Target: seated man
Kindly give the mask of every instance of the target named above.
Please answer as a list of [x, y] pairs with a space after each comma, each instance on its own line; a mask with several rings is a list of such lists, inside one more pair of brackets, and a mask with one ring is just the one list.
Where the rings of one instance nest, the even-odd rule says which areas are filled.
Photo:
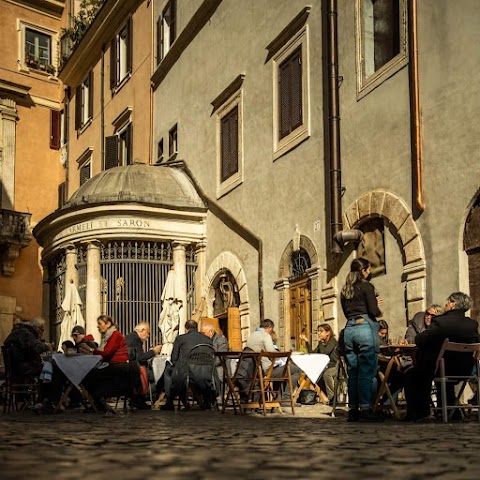
[[[150, 337], [150, 325], [146, 322], [140, 322], [134, 327], [134, 331], [125, 337], [128, 349], [130, 361], [138, 361], [141, 366], [147, 366], [148, 360], [160, 354], [162, 345], [152, 346], [148, 351], [144, 351], [143, 346], [144, 342]], [[151, 407], [146, 403], [145, 398], [143, 395], [136, 395], [132, 406], [139, 409], [148, 409]], [[149, 380], [153, 381], [153, 373], [150, 379]]]
[[97, 348], [98, 344], [95, 341], [94, 337], [90, 334], [86, 335], [85, 329], [82, 326], [78, 325], [72, 328], [71, 335], [75, 343], [75, 347], [78, 352], [82, 344], [86, 344], [89, 348]]
[[[198, 331], [198, 323], [193, 320], [188, 320], [185, 324], [186, 333], [177, 337], [174, 342], [171, 358], [171, 364], [165, 368], [164, 379], [165, 392], [167, 400], [166, 404], [161, 407], [162, 410], [174, 410], [174, 405], [173, 401], [176, 393], [183, 397], [186, 380], [187, 370], [187, 361], [188, 355], [192, 349], [198, 345], [205, 344], [213, 346], [212, 340]], [[185, 398], [183, 398], [184, 407], [188, 408]], [[204, 406], [209, 407], [209, 405]]]
[[[410, 421], [420, 420], [430, 416], [430, 396], [432, 381], [435, 374], [437, 357], [443, 343], [446, 338], [453, 342], [466, 343], [475, 343], [479, 341], [478, 328], [478, 322], [465, 316], [465, 312], [471, 308], [472, 300], [469, 296], [461, 292], [456, 292], [449, 295], [444, 309], [445, 313], [435, 318], [430, 327], [416, 336], [415, 342], [418, 347], [415, 366], [405, 372], [405, 392], [407, 403], [407, 415], [405, 420]], [[471, 353], [467, 354], [453, 352], [445, 361], [446, 373], [452, 375], [470, 375], [473, 365], [473, 358]], [[454, 384], [447, 383], [447, 403], [452, 406], [454, 402]]]
[[13, 373], [15, 376], [24, 377], [26, 381], [30, 381], [41, 374], [43, 364], [41, 356], [42, 353], [54, 351], [50, 343], [46, 343], [43, 339], [45, 327], [45, 321], [39, 318], [29, 321], [23, 321], [15, 324], [11, 332], [5, 340], [4, 345], [12, 349], [12, 363]]
[[[212, 340], [213, 345], [215, 352], [229, 352], [229, 346], [228, 341], [225, 336], [217, 334], [214, 327], [211, 323], [202, 323], [201, 328], [201, 333], [202, 333]], [[223, 371], [221, 365], [220, 359], [216, 357], [216, 361], [215, 361], [219, 384], [218, 385], [218, 390], [222, 389], [221, 388], [221, 384], [223, 381]]]
[[433, 304], [428, 307], [426, 311], [422, 311], [417, 313], [414, 317], [407, 329], [405, 334], [405, 338], [408, 344], [414, 344], [416, 335], [417, 335], [430, 327], [432, 321], [437, 315], [441, 314], [442, 310], [441, 305]]
[[[261, 323], [259, 328], [251, 334], [247, 342], [247, 347], [256, 352], [264, 351], [269, 352], [275, 352], [278, 350], [274, 344], [271, 336], [274, 329], [274, 322], [269, 319], [264, 319]], [[295, 388], [302, 372], [299, 367], [292, 363], [290, 363], [290, 367], [292, 387]], [[280, 365], [273, 368], [272, 377], [277, 377], [282, 376], [284, 368]], [[270, 367], [271, 363], [268, 358], [262, 358], [262, 370], [266, 373]], [[288, 383], [285, 387], [283, 394], [282, 399], [288, 399], [290, 395]]]

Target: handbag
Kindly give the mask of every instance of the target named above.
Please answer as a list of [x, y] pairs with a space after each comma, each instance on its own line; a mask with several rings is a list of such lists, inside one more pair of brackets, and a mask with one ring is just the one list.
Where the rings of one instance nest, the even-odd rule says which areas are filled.
[[314, 405], [317, 403], [316, 392], [313, 390], [302, 390], [300, 393], [299, 398], [299, 402], [304, 405]]

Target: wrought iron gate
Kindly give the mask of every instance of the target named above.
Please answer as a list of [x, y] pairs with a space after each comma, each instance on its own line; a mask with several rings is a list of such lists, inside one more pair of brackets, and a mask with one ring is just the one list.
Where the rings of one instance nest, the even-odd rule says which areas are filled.
[[196, 305], [195, 290], [195, 272], [197, 267], [197, 263], [195, 250], [194, 246], [189, 246], [186, 250], [186, 266], [187, 288], [187, 293], [186, 318], [187, 320], [192, 318], [192, 315]]
[[168, 272], [173, 263], [173, 250], [171, 244], [167, 243], [153, 242], [117, 241], [102, 244], [100, 258], [102, 283], [101, 288], [101, 312], [112, 316], [119, 326], [120, 331], [125, 334], [131, 332], [136, 324], [141, 321], [149, 322], [151, 329], [151, 336], [147, 346], [158, 344], [160, 340], [158, 325], [161, 309], [161, 294], [165, 284]]
[[65, 295], [66, 265], [66, 257], [64, 253], [50, 260], [48, 267], [48, 274], [50, 294], [50, 315], [49, 322], [51, 331], [50, 335], [52, 340], [57, 340], [60, 336], [61, 323], [63, 319], [64, 313], [61, 306]]

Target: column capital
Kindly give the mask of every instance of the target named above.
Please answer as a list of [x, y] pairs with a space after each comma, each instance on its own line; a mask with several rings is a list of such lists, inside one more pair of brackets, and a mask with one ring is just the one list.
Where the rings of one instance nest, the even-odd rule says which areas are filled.
[[94, 249], [99, 249], [101, 245], [101, 242], [98, 240], [94, 239], [87, 242], [87, 250]]
[[187, 242], [174, 241], [173, 243], [172, 241], [172, 246], [174, 251], [177, 250], [181, 250], [185, 251], [187, 246], [190, 244]]

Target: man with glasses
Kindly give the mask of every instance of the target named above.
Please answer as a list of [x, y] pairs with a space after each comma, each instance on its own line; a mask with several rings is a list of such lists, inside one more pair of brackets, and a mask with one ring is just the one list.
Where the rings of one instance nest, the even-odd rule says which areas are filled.
[[81, 345], [84, 344], [88, 345], [91, 348], [98, 348], [98, 344], [95, 342], [94, 337], [90, 334], [86, 335], [85, 329], [82, 326], [78, 325], [72, 329], [71, 335], [75, 343], [75, 347], [78, 351]]
[[435, 304], [431, 304], [425, 312], [418, 312], [414, 317], [405, 334], [405, 338], [408, 344], [414, 344], [416, 335], [422, 332], [430, 327], [433, 318], [434, 318], [442, 313], [442, 306]]

